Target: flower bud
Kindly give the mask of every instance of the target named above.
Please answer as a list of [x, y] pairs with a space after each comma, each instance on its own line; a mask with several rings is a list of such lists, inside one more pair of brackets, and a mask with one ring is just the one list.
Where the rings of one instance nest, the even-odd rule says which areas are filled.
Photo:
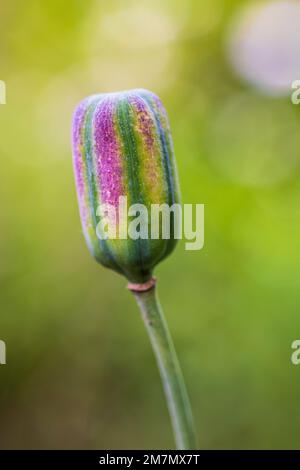
[[[85, 99], [76, 108], [73, 119], [73, 149], [75, 178], [83, 231], [90, 251], [98, 262], [126, 276], [131, 282], [144, 283], [151, 278], [153, 268], [172, 251], [175, 245], [175, 218], [173, 212], [161, 222], [161, 226], [153, 238], [153, 221], [151, 215], [153, 205], [167, 204], [169, 208], [180, 200], [173, 147], [167, 115], [162, 103], [156, 95], [146, 90], [139, 89], [124, 92], [94, 95]], [[104, 219], [109, 222], [109, 231], [102, 223]], [[147, 212], [141, 211], [135, 204], [143, 205]], [[167, 227], [170, 235], [167, 239], [163, 232]], [[138, 236], [131, 235], [138, 232], [137, 228], [141, 229]]]

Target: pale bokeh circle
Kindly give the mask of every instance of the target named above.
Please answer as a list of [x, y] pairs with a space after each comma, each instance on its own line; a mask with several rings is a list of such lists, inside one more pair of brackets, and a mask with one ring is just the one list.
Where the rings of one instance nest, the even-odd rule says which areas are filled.
[[265, 93], [272, 95], [282, 95], [290, 92], [292, 82], [300, 78], [300, 2], [296, 0], [276, 0], [278, 1], [255, 2], [242, 9], [235, 18], [229, 31], [228, 42], [228, 51], [229, 59], [235, 70], [239, 75]]

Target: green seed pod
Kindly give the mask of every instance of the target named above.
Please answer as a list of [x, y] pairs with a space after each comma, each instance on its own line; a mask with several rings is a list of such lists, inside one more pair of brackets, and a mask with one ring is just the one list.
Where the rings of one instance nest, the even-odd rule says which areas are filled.
[[[144, 283], [151, 279], [154, 266], [170, 254], [176, 243], [175, 234], [176, 230], [174, 212], [170, 211], [170, 217], [163, 220], [159, 229], [153, 238], [154, 227], [151, 212], [153, 205], [166, 204], [169, 208], [174, 204], [179, 203], [179, 189], [172, 141], [167, 114], [159, 98], [147, 90], [138, 89], [124, 92], [95, 95], [87, 98], [79, 104], [75, 111], [73, 121], [73, 148], [75, 177], [81, 218], [84, 233], [89, 249], [97, 261], [125, 276], [130, 281], [136, 283]], [[110, 231], [106, 232], [103, 220], [109, 221]], [[137, 229], [138, 224], [140, 229], [139, 236], [129, 236]], [[135, 204], [143, 205], [147, 212], [139, 211]], [[164, 236], [169, 231], [169, 237]]]

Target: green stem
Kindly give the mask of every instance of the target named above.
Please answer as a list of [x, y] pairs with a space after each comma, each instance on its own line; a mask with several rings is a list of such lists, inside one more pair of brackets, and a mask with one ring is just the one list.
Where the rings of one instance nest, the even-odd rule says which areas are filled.
[[197, 444], [192, 413], [188, 396], [183, 378], [169, 331], [160, 305], [156, 293], [156, 289], [154, 288], [144, 292], [133, 291], [141, 311], [144, 322], [149, 335], [160, 372], [170, 415], [173, 427], [177, 449], [186, 450], [197, 449]]

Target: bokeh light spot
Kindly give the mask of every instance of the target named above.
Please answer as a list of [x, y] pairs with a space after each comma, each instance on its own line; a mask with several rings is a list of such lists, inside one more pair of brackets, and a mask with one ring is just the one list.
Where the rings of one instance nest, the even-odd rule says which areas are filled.
[[266, 94], [275, 95], [281, 95], [290, 92], [292, 82], [300, 77], [300, 57], [299, 53], [300, 37], [300, 2], [296, 0], [256, 2], [239, 11], [234, 20], [229, 31], [228, 52], [230, 62], [237, 73], [246, 80]]

